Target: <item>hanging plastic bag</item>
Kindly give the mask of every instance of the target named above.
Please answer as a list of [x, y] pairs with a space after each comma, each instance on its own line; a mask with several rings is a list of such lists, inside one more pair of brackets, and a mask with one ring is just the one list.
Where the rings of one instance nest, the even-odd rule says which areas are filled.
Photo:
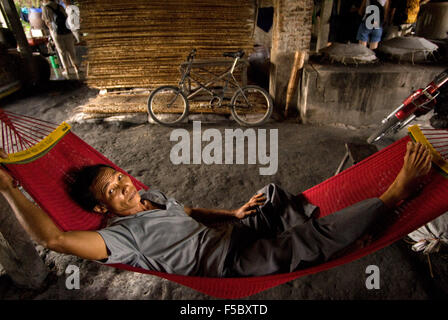
[[407, 235], [415, 242], [412, 247], [412, 250], [418, 252], [422, 252], [426, 254], [438, 252], [442, 246], [448, 246], [448, 212], [447, 212], [416, 230]]

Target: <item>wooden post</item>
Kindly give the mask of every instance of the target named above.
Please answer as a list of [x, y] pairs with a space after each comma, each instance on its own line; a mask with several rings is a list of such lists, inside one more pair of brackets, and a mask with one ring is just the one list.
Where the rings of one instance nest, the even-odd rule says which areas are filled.
[[41, 259], [28, 235], [18, 222], [12, 210], [4, 197], [0, 195], [0, 264], [17, 286], [33, 289], [37, 289], [41, 287], [48, 274], [48, 269]]
[[317, 52], [321, 49], [327, 47], [328, 39], [329, 38], [330, 24], [329, 24], [333, 6], [333, 0], [323, 0], [321, 10], [319, 27], [318, 31], [316, 47], [316, 52]]
[[32, 51], [29, 45], [17, 12], [13, 0], [0, 0], [10, 26], [15, 37], [21, 54], [25, 61], [30, 76], [29, 79], [32, 84], [37, 83], [39, 77], [36, 64], [34, 63]]
[[[294, 68], [294, 56], [296, 51], [308, 52], [311, 38], [312, 18], [312, 14], [313, 0], [307, 0], [301, 1], [293, 0], [274, 0], [274, 18], [272, 30], [272, 44], [270, 61], [269, 86], [269, 91], [274, 101], [274, 112], [271, 116], [276, 120], [284, 120], [283, 116], [285, 111], [287, 90], [292, 68]], [[294, 103], [294, 98], [289, 103]]]
[[286, 101], [285, 106], [284, 117], [287, 118], [288, 114], [289, 107], [293, 96], [296, 90], [297, 86], [299, 70], [303, 68], [304, 63], [306, 54], [302, 51], [296, 51], [295, 54], [293, 67], [292, 68], [290, 77], [287, 89]]

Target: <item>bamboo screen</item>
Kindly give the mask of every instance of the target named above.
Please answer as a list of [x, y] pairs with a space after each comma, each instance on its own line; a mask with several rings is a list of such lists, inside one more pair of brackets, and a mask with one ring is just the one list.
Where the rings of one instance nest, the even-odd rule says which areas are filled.
[[176, 84], [179, 80], [179, 67], [193, 47], [198, 50], [197, 59], [222, 58], [222, 52], [243, 49], [248, 53], [253, 49], [253, 32], [256, 8], [255, 0], [134, 0], [130, 1], [116, 0], [101, 1], [97, 0], [79, 0], [82, 22], [82, 32], [88, 34], [85, 39], [88, 47], [87, 64], [87, 85], [97, 88], [154, 88], [161, 85]]

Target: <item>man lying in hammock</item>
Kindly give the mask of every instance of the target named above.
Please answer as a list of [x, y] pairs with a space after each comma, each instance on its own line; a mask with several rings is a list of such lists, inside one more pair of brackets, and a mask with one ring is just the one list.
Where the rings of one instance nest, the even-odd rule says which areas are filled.
[[[290, 272], [326, 261], [370, 232], [370, 228], [390, 213], [397, 203], [409, 197], [418, 184], [418, 179], [427, 174], [431, 167], [431, 154], [424, 145], [408, 142], [403, 167], [390, 187], [378, 198], [367, 199], [328, 216], [316, 219], [312, 215], [316, 208], [300, 196], [294, 196], [273, 184], [269, 184], [252, 197], [246, 204], [235, 210], [207, 209], [185, 207], [172, 198], [168, 198], [161, 192], [152, 190], [139, 194], [128, 176], [106, 166], [87, 167], [73, 184], [74, 196], [82, 206], [95, 212], [109, 216], [109, 227], [96, 231], [78, 231], [62, 232], [53, 222], [45, 212], [28, 200], [13, 184], [13, 180], [5, 171], [0, 169], [0, 191], [13, 209], [19, 221], [34, 240], [51, 250], [105, 263], [120, 263], [152, 270], [176, 274], [215, 277], [255, 276]], [[208, 228], [204, 223], [223, 216], [230, 216], [237, 219], [237, 224]], [[0, 148], [0, 156], [6, 156]]]

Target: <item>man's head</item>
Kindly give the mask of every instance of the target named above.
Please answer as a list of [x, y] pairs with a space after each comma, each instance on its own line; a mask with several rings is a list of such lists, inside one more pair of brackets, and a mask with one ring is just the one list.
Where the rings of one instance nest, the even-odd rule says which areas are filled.
[[72, 175], [73, 181], [70, 186], [70, 192], [75, 201], [81, 205], [86, 210], [104, 214], [107, 212], [122, 216], [134, 214], [141, 211], [140, 195], [128, 176], [116, 170], [109, 166], [100, 164], [101, 165], [86, 166]]

